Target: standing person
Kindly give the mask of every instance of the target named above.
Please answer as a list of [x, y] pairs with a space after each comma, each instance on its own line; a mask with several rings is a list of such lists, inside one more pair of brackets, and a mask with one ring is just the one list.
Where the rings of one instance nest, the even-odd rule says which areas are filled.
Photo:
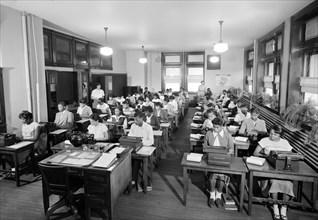
[[22, 139], [26, 141], [33, 141], [34, 143], [34, 151], [39, 155], [44, 155], [47, 151], [47, 136], [45, 133], [41, 134], [40, 132], [41, 128], [39, 124], [33, 120], [33, 114], [27, 111], [22, 111], [19, 115], [19, 119], [21, 120], [22, 124]]
[[200, 101], [201, 99], [205, 94], [207, 90], [206, 86], [204, 81], [201, 81], [201, 84], [198, 88], [198, 94], [197, 92], [198, 96], [198, 100]]
[[96, 89], [93, 90], [91, 94], [91, 98], [93, 101], [93, 108], [97, 108], [96, 107], [98, 103], [98, 101], [100, 98], [104, 98], [105, 97], [105, 93], [104, 92], [101, 88], [101, 84], [99, 83], [96, 84]]
[[59, 112], [55, 114], [57, 115], [55, 117], [54, 124], [55, 124], [57, 128], [64, 129], [68, 129], [69, 131], [73, 128], [74, 122], [74, 117], [73, 113], [68, 111], [66, 105], [64, 101], [62, 101], [58, 103], [58, 108]]
[[[288, 180], [274, 179], [269, 179], [269, 193], [271, 197], [275, 201], [273, 205], [274, 220], [287, 220], [287, 205], [282, 205], [280, 211], [277, 202], [278, 194], [282, 194], [283, 198], [283, 201], [287, 202], [291, 200], [294, 196], [293, 187], [293, 182]], [[264, 138], [260, 140], [254, 152], [254, 156], [258, 156], [265, 157], [269, 155], [270, 151], [274, 147], [284, 148], [285, 151], [291, 151], [292, 149], [291, 145], [289, 144], [287, 140], [281, 138], [283, 131], [279, 125], [273, 124], [269, 130], [269, 137]], [[261, 188], [264, 190], [267, 188], [268, 181], [263, 179]]]
[[92, 109], [87, 105], [86, 100], [87, 99], [82, 98], [84, 99], [79, 100], [79, 103], [80, 105], [77, 110], [77, 114], [79, 114], [79, 116], [83, 119], [89, 119], [92, 114]]
[[144, 97], [152, 95], [151, 94], [149, 90], [148, 92], [148, 87], [145, 87], [144, 91], [143, 95], [144, 93]]

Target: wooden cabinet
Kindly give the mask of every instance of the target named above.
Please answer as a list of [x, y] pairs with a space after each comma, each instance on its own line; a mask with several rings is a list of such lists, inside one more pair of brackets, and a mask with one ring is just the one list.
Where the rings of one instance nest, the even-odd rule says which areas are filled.
[[75, 39], [74, 42], [74, 63], [77, 68], [88, 68], [88, 43], [87, 41], [83, 41], [79, 39]]
[[48, 66], [53, 66], [53, 59], [52, 42], [52, 31], [48, 30], [49, 29], [44, 29], [43, 34], [44, 47], [45, 65]]
[[73, 65], [73, 51], [72, 47], [73, 45], [71, 36], [69, 36], [55, 32], [53, 32], [53, 60], [56, 66], [72, 67]]
[[89, 57], [90, 67], [93, 68], [101, 68], [101, 62], [100, 47], [99, 45], [91, 43], [89, 43]]
[[0, 68], [0, 132], [6, 132], [6, 122], [5, 109], [4, 94], [3, 83], [2, 68]]

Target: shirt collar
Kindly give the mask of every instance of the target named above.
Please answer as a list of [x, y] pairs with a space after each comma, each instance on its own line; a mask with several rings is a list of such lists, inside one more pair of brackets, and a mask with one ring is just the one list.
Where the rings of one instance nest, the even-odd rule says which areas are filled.
[[222, 128], [221, 132], [217, 133], [213, 131], [213, 136], [215, 137], [219, 134], [222, 138], [224, 134], [224, 130]]

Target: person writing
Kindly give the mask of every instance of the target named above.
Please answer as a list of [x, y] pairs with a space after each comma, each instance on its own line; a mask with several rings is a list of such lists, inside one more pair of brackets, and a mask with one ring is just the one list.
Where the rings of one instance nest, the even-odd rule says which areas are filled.
[[[261, 135], [267, 134], [267, 131], [265, 121], [258, 118], [259, 114], [259, 110], [257, 108], [253, 108], [251, 111], [251, 115], [250, 118], [245, 119], [243, 122], [239, 131], [239, 134], [244, 135], [252, 136], [256, 136], [259, 134], [263, 134]], [[242, 110], [242, 105], [241, 107], [241, 112]]]
[[[228, 148], [228, 154], [234, 154], [234, 148], [233, 139], [231, 135], [223, 128], [223, 120], [219, 118], [214, 118], [212, 121], [213, 127], [213, 131], [209, 130], [206, 134], [203, 147], [204, 150], [213, 146], [220, 146]], [[208, 201], [208, 207], [213, 207], [215, 203], [217, 207], [222, 207], [222, 192], [226, 191], [228, 185], [230, 181], [230, 177], [224, 174], [210, 173], [207, 182], [208, 189], [210, 193], [210, 197]]]
[[105, 97], [105, 93], [104, 92], [101, 88], [101, 84], [99, 83], [96, 84], [96, 89], [93, 90], [91, 94], [91, 98], [93, 101], [93, 108], [97, 108], [96, 107], [98, 103], [98, 101], [100, 98], [104, 98]]
[[[154, 144], [154, 139], [152, 126], [144, 122], [145, 114], [141, 112], [136, 112], [134, 116], [134, 120], [135, 122], [131, 127], [130, 132], [129, 130], [128, 136], [137, 137], [138, 137], [142, 138], [142, 142], [144, 146], [150, 146]], [[139, 170], [141, 166], [141, 162], [140, 160], [132, 159], [132, 169], [133, 169], [132, 173], [132, 177], [133, 181], [132, 182], [133, 185], [137, 183], [138, 187], [138, 188], [142, 189], [141, 188], [138, 182], [138, 178]]]
[[89, 134], [93, 134], [96, 141], [104, 141], [109, 140], [109, 135], [107, 126], [104, 124], [99, 122], [100, 119], [98, 114], [95, 113], [90, 116], [90, 124], [87, 129]]
[[248, 112], [248, 108], [247, 105], [243, 104], [240, 107], [240, 111], [238, 111], [234, 119], [234, 122], [239, 125], [241, 125], [244, 120], [250, 118], [251, 116], [252, 115]]
[[59, 112], [55, 114], [57, 115], [55, 117], [54, 124], [55, 124], [57, 128], [63, 129], [67, 129], [71, 130], [74, 124], [74, 117], [73, 113], [69, 112], [66, 108], [66, 106], [65, 102], [62, 101], [58, 103], [58, 108]]
[[108, 104], [106, 104], [103, 100], [103, 98], [101, 98], [98, 100], [98, 104], [96, 108], [101, 110], [101, 113], [104, 114], [108, 114], [110, 118], [111, 114], [112, 116], [111, 110]]
[[[273, 206], [274, 220], [287, 220], [287, 205], [281, 205], [280, 211], [277, 203], [278, 195], [282, 193], [283, 201], [287, 202], [291, 200], [294, 196], [293, 187], [293, 182], [288, 180], [274, 179], [269, 179], [269, 193], [272, 199], [273, 199], [277, 202], [274, 202]], [[260, 140], [254, 152], [254, 156], [265, 157], [269, 155], [270, 151], [276, 149], [274, 148], [279, 148], [279, 150], [287, 151], [291, 151], [292, 149], [291, 145], [289, 144], [287, 140], [281, 138], [283, 132], [281, 126], [274, 124], [269, 130], [269, 137], [266, 137]], [[263, 191], [265, 188], [266, 190], [268, 181], [264, 180], [261, 187]]]
[[160, 128], [160, 123], [157, 117], [153, 113], [153, 108], [150, 106], [148, 106], [146, 107], [144, 112], [146, 117], [145, 116], [144, 121], [152, 126], [153, 130], [159, 130]]
[[41, 134], [41, 128], [39, 124], [33, 120], [33, 114], [27, 111], [22, 111], [19, 115], [19, 119], [21, 120], [22, 124], [22, 140], [27, 141], [33, 141], [34, 143], [34, 150], [38, 155], [42, 155], [46, 154], [47, 150], [47, 137], [46, 133]]
[[77, 114], [79, 114], [79, 116], [83, 119], [89, 119], [92, 114], [93, 113], [91, 108], [87, 105], [86, 100], [87, 99], [83, 99], [79, 100], [79, 105], [80, 105], [77, 110]]

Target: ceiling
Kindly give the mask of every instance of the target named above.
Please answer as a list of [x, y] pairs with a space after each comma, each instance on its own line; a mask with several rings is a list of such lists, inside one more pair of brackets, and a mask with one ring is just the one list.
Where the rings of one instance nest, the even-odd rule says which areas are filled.
[[223, 27], [223, 41], [228, 43], [230, 47], [245, 47], [251, 45], [254, 39], [260, 38], [313, 1], [314, 0], [273, 0], [267, 1], [255, 0], [241, 1], [237, 0], [233, 1], [224, 0], [220, 1], [189, 1], [173, 1], [165, 0], [161, 1], [151, 0], [145, 1], [121, 0], [117, 1], [69, 0], [46, 0], [36, 1], [22, 0], [18, 1], [10, 0], [1, 0], [0, 4], [19, 10], [31, 13], [46, 20], [45, 25], [50, 26], [59, 26], [97, 43], [105, 43], [105, 37], [104, 26], [109, 27], [108, 34], [108, 44], [115, 49], [126, 50], [133, 50], [140, 49], [143, 44], [146, 51], [188, 51], [203, 50], [209, 48], [219, 40], [219, 20], [224, 20]]

